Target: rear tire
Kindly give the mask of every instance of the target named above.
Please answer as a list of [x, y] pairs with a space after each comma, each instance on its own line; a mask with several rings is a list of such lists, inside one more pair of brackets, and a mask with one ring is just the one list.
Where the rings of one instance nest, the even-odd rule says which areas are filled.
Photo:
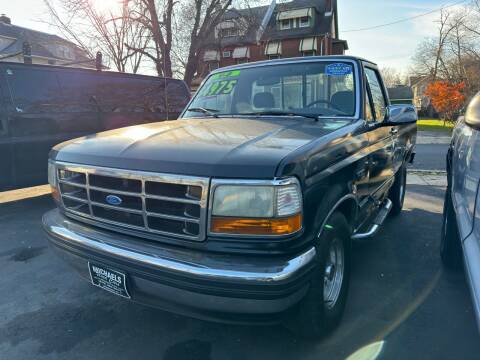
[[398, 171], [395, 177], [394, 183], [390, 190], [388, 198], [392, 201], [392, 205], [391, 214], [395, 216], [400, 214], [403, 208], [406, 191], [406, 184], [407, 172], [406, 165], [402, 165], [402, 166]]
[[443, 219], [440, 249], [440, 254], [443, 264], [447, 269], [454, 270], [460, 270], [462, 263], [462, 252], [459, 234], [451, 197], [451, 191], [448, 187], [445, 196], [443, 215]]
[[350, 240], [351, 232], [345, 216], [339, 212], [334, 212], [328, 220], [318, 239], [317, 248], [317, 264], [312, 277], [309, 291], [289, 320], [295, 332], [304, 337], [317, 339], [323, 337], [329, 333], [340, 323], [345, 307], [348, 293], [350, 274]]

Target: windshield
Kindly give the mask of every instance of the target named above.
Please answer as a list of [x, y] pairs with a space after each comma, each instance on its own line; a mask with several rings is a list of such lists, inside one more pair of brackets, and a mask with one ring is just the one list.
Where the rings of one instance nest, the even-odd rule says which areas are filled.
[[318, 62], [304, 62], [254, 67], [217, 73], [210, 76], [200, 89], [185, 113], [183, 117], [198, 117], [228, 115], [270, 114], [271, 115], [292, 114], [319, 116], [355, 116], [355, 82], [353, 63], [345, 62], [332, 62], [320, 61]]

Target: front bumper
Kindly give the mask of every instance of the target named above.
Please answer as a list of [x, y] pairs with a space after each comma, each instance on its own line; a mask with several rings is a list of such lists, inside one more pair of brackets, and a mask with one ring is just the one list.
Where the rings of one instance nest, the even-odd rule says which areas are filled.
[[293, 258], [286, 258], [213, 254], [161, 244], [92, 227], [69, 219], [56, 210], [52, 210], [43, 216], [43, 226], [54, 249], [84, 277], [89, 280], [88, 261], [95, 261], [126, 273], [129, 290], [132, 300], [173, 312], [210, 320], [239, 323], [250, 323], [254, 322], [267, 323], [278, 321], [283, 313], [301, 300], [308, 290], [310, 276], [315, 262], [316, 253], [314, 247]]

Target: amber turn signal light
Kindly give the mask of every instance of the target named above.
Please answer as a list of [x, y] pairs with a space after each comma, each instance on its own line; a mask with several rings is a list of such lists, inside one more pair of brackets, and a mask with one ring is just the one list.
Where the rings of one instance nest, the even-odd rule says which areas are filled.
[[53, 186], [51, 186], [51, 194], [54, 200], [58, 203], [60, 202], [60, 194], [57, 188]]
[[289, 217], [265, 219], [266, 218], [246, 218], [224, 217], [213, 216], [211, 222], [211, 232], [216, 233], [247, 235], [285, 235], [293, 233], [301, 229], [302, 225], [302, 217], [300, 213]]

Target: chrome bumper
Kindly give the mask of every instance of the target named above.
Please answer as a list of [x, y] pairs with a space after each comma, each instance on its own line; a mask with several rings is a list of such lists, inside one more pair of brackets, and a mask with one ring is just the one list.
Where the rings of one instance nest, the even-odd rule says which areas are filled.
[[44, 214], [43, 221], [44, 230], [54, 243], [76, 247], [97, 255], [146, 267], [151, 269], [197, 279], [221, 282], [251, 284], [266, 284], [286, 282], [310, 268], [316, 255], [316, 251], [314, 247], [291, 259], [271, 259], [263, 257], [251, 257], [247, 258], [232, 255], [210, 254], [193, 250], [169, 247], [140, 240], [131, 237], [100, 230], [72, 221], [65, 217], [56, 209]]

